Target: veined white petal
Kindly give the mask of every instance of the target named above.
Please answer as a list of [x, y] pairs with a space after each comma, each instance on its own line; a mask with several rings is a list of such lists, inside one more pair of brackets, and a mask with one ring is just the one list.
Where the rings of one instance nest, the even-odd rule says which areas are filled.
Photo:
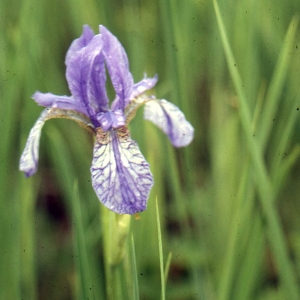
[[142, 211], [146, 209], [148, 197], [153, 184], [153, 178], [150, 170], [149, 165], [141, 153], [136, 142], [129, 137], [128, 127], [124, 126], [121, 128], [104, 132], [101, 128], [97, 128], [97, 139], [94, 148], [94, 154], [91, 168], [92, 180], [92, 184], [98, 197], [103, 204], [111, 210], [120, 214], [134, 214]]
[[144, 114], [144, 118], [152, 122], [160, 128], [166, 134], [167, 134], [172, 144], [176, 147], [180, 147], [187, 146], [192, 140], [194, 136], [194, 129], [190, 123], [186, 119], [184, 115], [178, 107], [171, 103], [163, 99], [159, 100], [155, 99], [155, 100], [147, 102], [145, 105]]

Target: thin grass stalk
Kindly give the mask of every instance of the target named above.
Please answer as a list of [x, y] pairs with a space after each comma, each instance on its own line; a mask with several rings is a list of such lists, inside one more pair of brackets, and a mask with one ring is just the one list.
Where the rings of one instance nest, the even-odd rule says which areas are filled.
[[292, 59], [291, 53], [294, 46], [294, 41], [298, 22], [298, 18], [294, 17], [291, 21], [282, 45], [282, 48], [280, 52], [270, 84], [266, 95], [265, 104], [263, 108], [264, 116], [261, 120], [260, 125], [260, 129], [258, 132], [259, 143], [262, 150], [261, 151], [263, 152], [268, 142], [273, 123], [273, 119], [276, 112], [282, 91], [285, 80], [288, 72], [290, 60]]
[[249, 225], [251, 221], [251, 230], [249, 239], [244, 252], [243, 261], [242, 265], [239, 268], [236, 279], [234, 292], [231, 299], [246, 300], [253, 299], [253, 295], [255, 294], [256, 290], [255, 290], [261, 281], [263, 273], [261, 269], [264, 259], [265, 238], [263, 231], [263, 221], [260, 213], [252, 210], [251, 220], [247, 220]]
[[273, 180], [272, 179], [273, 185], [274, 195], [279, 195], [281, 189], [285, 183], [288, 176], [291, 172], [292, 169], [295, 165], [300, 156], [300, 146], [298, 145], [293, 148], [291, 152], [284, 160], [277, 169], [275, 175], [274, 173]]
[[139, 288], [137, 272], [136, 255], [135, 251], [134, 238], [132, 232], [131, 235], [131, 264], [133, 283], [133, 298], [134, 300], [138, 300], [139, 298]]
[[297, 278], [289, 257], [283, 231], [278, 214], [273, 205], [274, 197], [271, 183], [269, 178], [267, 172], [259, 146], [255, 141], [251, 128], [251, 117], [247, 102], [247, 98], [245, 96], [241, 79], [237, 69], [231, 48], [229, 44], [222, 17], [216, 0], [213, 0], [217, 20], [229, 70], [237, 93], [240, 101], [240, 118], [251, 156], [253, 166], [256, 176], [256, 182], [258, 190], [260, 196], [260, 200], [267, 223], [267, 236], [278, 268], [281, 281], [290, 300], [291, 299], [298, 299], [300, 292], [297, 282]]
[[[35, 212], [35, 201], [37, 194], [34, 188], [34, 184], [37, 182], [32, 179], [27, 181], [27, 178], [22, 178], [20, 182], [21, 182], [20, 192], [22, 196], [22, 200], [20, 204], [21, 214], [20, 224], [22, 229], [21, 234], [21, 241], [22, 249], [21, 260], [22, 260], [21, 264], [22, 268], [21, 272], [22, 278], [22, 297], [33, 300], [37, 298], [36, 281], [35, 256], [35, 232], [34, 228]], [[24, 177], [23, 173], [18, 175]]]
[[74, 246], [76, 255], [75, 256], [75, 262], [77, 266], [79, 281], [78, 286], [80, 286], [78, 297], [77, 299], [89, 299], [87, 298], [93, 299], [94, 297], [93, 293], [91, 275], [90, 266], [89, 262], [85, 236], [83, 222], [83, 218], [81, 210], [80, 200], [78, 188], [78, 181], [76, 180], [74, 184], [74, 192], [72, 204], [73, 224], [75, 224], [74, 237]]
[[164, 300], [165, 300], [165, 276], [164, 271], [163, 252], [162, 239], [161, 230], [160, 221], [158, 204], [157, 197], [156, 199], [156, 204], [157, 230], [158, 239], [159, 255], [160, 267], [161, 285], [161, 299]]
[[226, 252], [223, 266], [223, 270], [221, 278], [221, 282], [219, 287], [218, 300], [224, 300], [231, 299], [232, 291], [229, 287], [233, 287], [234, 276], [236, 272], [236, 268], [237, 264], [236, 259], [238, 251], [240, 246], [239, 241], [239, 233], [245, 225], [245, 214], [248, 214], [248, 211], [246, 211], [244, 205], [244, 201], [248, 187], [249, 179], [250, 174], [249, 173], [250, 162], [248, 158], [243, 168], [243, 171], [239, 185], [238, 190], [236, 205], [235, 211], [232, 218], [233, 221], [230, 227], [230, 231], [228, 239], [228, 245], [226, 249]]
[[[242, 169], [242, 173], [237, 192], [237, 200], [234, 214], [231, 220], [234, 220], [233, 224], [230, 228], [229, 241], [226, 251], [223, 268], [223, 273], [221, 277], [221, 282], [219, 292], [219, 299], [225, 300], [226, 299], [231, 299], [233, 290], [228, 287], [234, 287], [234, 275], [236, 275], [237, 267], [237, 262], [235, 262], [240, 246], [240, 241], [239, 237], [245, 234], [243, 230], [247, 224], [249, 218], [247, 218], [251, 210], [249, 206], [251, 204], [253, 207], [254, 195], [249, 195], [250, 163], [250, 157], [249, 156], [245, 159], [245, 163]], [[259, 116], [263, 102], [263, 98], [265, 90], [265, 85], [263, 84], [259, 90], [252, 123], [252, 129], [254, 132], [258, 124]]]
[[172, 257], [172, 252], [169, 252], [166, 263], [164, 272], [165, 276], [165, 290], [166, 288], [167, 282], [170, 268]]
[[[296, 108], [299, 101], [300, 91], [299, 91], [296, 96], [293, 104], [288, 115], [287, 122], [282, 126], [279, 138], [277, 143], [275, 144], [273, 152], [271, 169], [270, 172], [272, 176], [272, 182], [275, 177], [281, 176], [280, 175], [280, 165], [285, 162], [284, 155], [283, 155], [290, 139], [292, 138], [292, 133], [299, 116], [298, 116], [297, 112], [295, 108]], [[276, 187], [275, 183], [273, 187]]]

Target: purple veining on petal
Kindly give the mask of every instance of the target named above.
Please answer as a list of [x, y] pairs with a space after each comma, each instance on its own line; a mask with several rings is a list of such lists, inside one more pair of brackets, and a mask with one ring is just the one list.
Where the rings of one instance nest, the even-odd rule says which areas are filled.
[[42, 93], [38, 91], [31, 97], [40, 105], [46, 107], [50, 107], [68, 110], [74, 110], [83, 114], [87, 115], [87, 112], [84, 106], [73, 98], [68, 96], [58, 96], [51, 93]]
[[41, 131], [45, 122], [49, 109], [45, 109], [41, 114], [37, 121], [36, 121], [29, 134], [29, 136], [27, 140], [25, 148], [21, 156], [19, 164], [19, 170], [24, 172], [27, 178], [35, 174], [37, 170], [38, 166], [39, 152], [39, 145], [40, 141]]
[[194, 129], [190, 123], [186, 119], [184, 115], [177, 106], [165, 100], [154, 100], [146, 103], [144, 111], [144, 118], [152, 122], [160, 128], [166, 134], [167, 134], [172, 144], [176, 147], [180, 147], [187, 146], [193, 140], [194, 134]]
[[104, 48], [103, 49], [103, 54], [105, 58], [105, 62], [111, 79], [112, 84], [116, 93], [116, 98], [114, 101], [114, 109], [119, 109], [123, 111], [131, 99], [129, 98], [132, 93], [133, 85], [134, 84], [132, 75], [129, 70], [128, 58], [125, 51], [123, 47], [116, 37], [111, 33], [103, 26], [100, 26], [100, 30], [103, 41]]
[[139, 83], [134, 84], [132, 93], [130, 97], [130, 99], [132, 99], [138, 96], [148, 90], [152, 89], [156, 84], [158, 80], [158, 76], [156, 75], [152, 78], [147, 78], [145, 74], [144, 80], [143, 78]]
[[87, 25], [84, 25], [83, 27], [83, 31], [81, 36], [73, 41], [68, 50], [66, 56], [65, 60], [65, 64], [68, 66], [70, 60], [72, 60], [74, 55], [76, 55], [76, 51], [77, 52], [87, 45], [92, 39], [94, 35], [94, 34], [93, 30]]
[[110, 209], [120, 214], [134, 214], [142, 211], [146, 209], [148, 197], [153, 184], [153, 180], [149, 165], [144, 158], [135, 142], [130, 139], [127, 128], [125, 126], [117, 130], [110, 130], [105, 133], [98, 127], [97, 140], [94, 149], [93, 161], [91, 166], [92, 184], [98, 197], [103, 204]]

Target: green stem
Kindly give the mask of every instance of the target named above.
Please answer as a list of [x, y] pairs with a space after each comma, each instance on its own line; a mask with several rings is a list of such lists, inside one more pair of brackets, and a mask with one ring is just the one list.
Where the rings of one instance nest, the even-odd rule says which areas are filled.
[[101, 204], [101, 211], [103, 234], [104, 259], [106, 279], [106, 291], [108, 300], [121, 299], [120, 296], [122, 295], [121, 284], [121, 263], [124, 257], [126, 242], [130, 226], [131, 215], [119, 215], [109, 210]]
[[162, 239], [160, 222], [159, 213], [158, 202], [156, 197], [156, 207], [157, 225], [158, 240], [159, 252], [160, 266], [161, 282], [161, 299], [164, 300], [165, 300], [165, 278], [164, 267], [163, 256], [163, 252]]

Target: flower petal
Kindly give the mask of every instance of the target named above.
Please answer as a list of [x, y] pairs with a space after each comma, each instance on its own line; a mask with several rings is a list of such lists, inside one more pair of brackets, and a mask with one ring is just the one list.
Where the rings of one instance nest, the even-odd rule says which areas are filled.
[[74, 40], [68, 50], [66, 56], [65, 60], [65, 64], [68, 66], [69, 63], [72, 59], [75, 54], [76, 56], [76, 52], [80, 50], [88, 44], [92, 39], [94, 35], [94, 33], [92, 29], [87, 25], [84, 25], [82, 34], [79, 38]]
[[19, 170], [25, 172], [26, 177], [29, 177], [36, 173], [38, 166], [39, 152], [39, 146], [42, 127], [47, 119], [49, 109], [48, 109], [43, 110], [43, 111], [31, 130], [28, 138], [26, 144], [25, 148], [21, 156], [19, 166]]
[[130, 97], [130, 100], [138, 96], [148, 90], [153, 88], [156, 84], [158, 79], [158, 76], [156, 75], [152, 78], [147, 78], [146, 76], [139, 82], [135, 84], [134, 84], [132, 93]]
[[149, 193], [153, 185], [153, 179], [148, 164], [139, 149], [137, 144], [130, 138], [127, 127], [123, 126], [117, 130], [112, 130], [105, 132], [99, 128], [97, 130], [97, 140], [94, 149], [94, 156], [91, 168], [92, 180], [92, 184], [98, 197], [103, 204], [111, 210], [120, 214], [134, 214], [142, 211], [146, 209]]
[[139, 107], [150, 101], [156, 100], [157, 99], [153, 96], [150, 96], [150, 97], [144, 94], [140, 96], [132, 99], [126, 107], [124, 113], [124, 115], [126, 119], [126, 124], [128, 125], [135, 116], [137, 111]]
[[103, 41], [104, 48], [103, 49], [103, 53], [108, 71], [109, 72], [112, 84], [116, 93], [116, 97], [114, 107], [123, 111], [127, 105], [130, 99], [130, 95], [132, 94], [133, 84], [134, 84], [132, 75], [129, 70], [129, 67], [127, 55], [123, 47], [116, 37], [102, 25], [100, 25], [100, 30]]
[[48, 120], [54, 118], [64, 118], [76, 121], [80, 125], [89, 131], [94, 132], [94, 127], [89, 118], [85, 115], [73, 110], [64, 110], [56, 108], [47, 108], [42, 111], [40, 116], [30, 131], [29, 136], [26, 143], [25, 148], [21, 156], [19, 166], [20, 171], [23, 171], [27, 177], [29, 177], [35, 174], [37, 170], [38, 166], [39, 152], [39, 146], [41, 133], [44, 123]]
[[91, 119], [96, 122], [96, 114], [100, 112], [108, 110], [108, 100], [106, 92], [106, 73], [103, 54], [102, 52], [103, 48], [103, 42], [101, 37], [99, 34], [94, 36], [87, 46], [83, 47], [81, 50], [76, 52], [68, 62], [66, 73], [66, 75], [70, 90], [74, 98], [84, 105]]
[[38, 104], [43, 106], [46, 107], [50, 107], [62, 109], [67, 110], [74, 110], [86, 115], [87, 115], [87, 112], [84, 106], [73, 98], [68, 96], [58, 96], [51, 93], [42, 93], [38, 91], [32, 97]]
[[144, 118], [152, 122], [160, 128], [166, 134], [167, 134], [172, 144], [176, 147], [180, 147], [187, 146], [192, 140], [194, 136], [194, 129], [190, 123], [186, 119], [184, 115], [177, 106], [165, 100], [159, 100], [155, 99], [157, 100], [150, 101], [145, 104], [144, 114]]

